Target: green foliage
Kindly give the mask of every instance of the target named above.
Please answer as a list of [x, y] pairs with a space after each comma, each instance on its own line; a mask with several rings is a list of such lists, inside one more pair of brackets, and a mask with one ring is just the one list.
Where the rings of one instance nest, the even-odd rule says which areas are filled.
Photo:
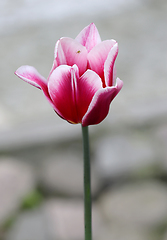
[[37, 190], [36, 190], [32, 192], [23, 199], [21, 207], [23, 209], [31, 209], [38, 206], [42, 202], [43, 198], [42, 194]]
[[16, 218], [13, 214], [11, 217], [10, 217], [2, 224], [1, 231], [4, 231], [10, 228], [14, 222]]

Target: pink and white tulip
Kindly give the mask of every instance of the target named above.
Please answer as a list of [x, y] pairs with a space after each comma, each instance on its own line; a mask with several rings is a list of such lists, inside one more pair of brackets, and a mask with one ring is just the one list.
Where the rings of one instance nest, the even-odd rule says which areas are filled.
[[54, 59], [53, 65], [47, 80], [42, 76], [38, 72], [34, 67], [28, 66], [22, 66], [14, 73], [23, 80], [42, 90], [46, 98], [59, 116], [71, 123], [80, 123], [84, 126], [86, 126], [100, 123], [107, 116], [111, 102], [122, 88], [123, 83], [118, 77], [116, 80], [116, 84], [114, 87], [115, 75], [115, 62], [118, 52], [118, 43], [114, 40], [110, 40], [102, 41], [95, 25], [92, 22], [90, 25], [83, 29], [75, 39], [68, 38], [64, 37], [57, 41], [55, 48]]

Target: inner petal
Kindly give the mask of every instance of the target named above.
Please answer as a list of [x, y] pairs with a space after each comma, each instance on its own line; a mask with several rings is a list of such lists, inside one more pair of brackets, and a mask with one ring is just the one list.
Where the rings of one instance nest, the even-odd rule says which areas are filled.
[[78, 42], [77, 41], [70, 38], [61, 38], [58, 43], [56, 47], [56, 51], [55, 56], [56, 54], [55, 61], [55, 66], [64, 65], [73, 66], [75, 63], [78, 67], [79, 69], [79, 73], [80, 77], [86, 70], [87, 66], [87, 49]]
[[94, 71], [99, 75], [102, 80], [103, 83], [103, 87], [106, 87], [105, 79], [104, 74], [104, 65], [109, 53], [111, 49], [114, 45], [117, 42], [114, 40], [106, 40], [95, 46], [88, 54], [88, 60], [89, 68]]
[[98, 31], [94, 23], [92, 23], [90, 24], [81, 31], [76, 38], [76, 40], [82, 44], [84, 46], [85, 46], [89, 53], [91, 50], [91, 49], [101, 42], [101, 39]]

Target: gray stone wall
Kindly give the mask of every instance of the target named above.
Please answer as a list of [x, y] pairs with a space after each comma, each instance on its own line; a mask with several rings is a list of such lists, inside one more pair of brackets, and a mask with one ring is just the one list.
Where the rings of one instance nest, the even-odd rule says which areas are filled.
[[93, 224], [94, 240], [167, 240], [167, 88], [167, 4], [165, 0], [155, 1], [119, 1], [91, 1], [77, 2], [57, 1], [57, 9], [51, 0], [46, 5], [44, 1], [8, 1], [1, 3], [0, 57], [0, 76], [1, 80], [0, 97], [0, 240], [83, 240], [83, 171], [81, 132], [80, 126], [67, 123], [57, 116], [47, 102], [41, 92], [17, 78], [13, 72], [20, 66], [26, 64], [35, 66], [41, 74], [47, 77], [52, 65], [54, 47], [57, 40], [63, 36], [75, 37], [79, 31], [91, 22], [95, 23], [103, 40], [113, 38], [119, 42], [119, 54], [116, 62], [117, 76], [125, 82], [123, 88], [111, 105], [110, 112], [107, 118], [100, 124], [96, 126], [90, 126], [90, 133], [92, 168]]

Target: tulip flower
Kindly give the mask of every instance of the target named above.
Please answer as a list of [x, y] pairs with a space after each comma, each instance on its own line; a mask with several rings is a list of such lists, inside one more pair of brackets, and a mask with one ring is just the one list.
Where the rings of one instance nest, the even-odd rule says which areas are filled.
[[90, 125], [97, 124], [104, 120], [108, 113], [111, 102], [122, 88], [123, 83], [118, 77], [116, 80], [116, 85], [114, 85], [115, 77], [115, 62], [118, 52], [118, 43], [114, 40], [110, 40], [102, 41], [95, 25], [92, 23], [83, 29], [75, 39], [64, 37], [57, 41], [55, 48], [53, 65], [47, 80], [42, 76], [38, 72], [33, 66], [22, 66], [14, 73], [23, 80], [42, 90], [45, 96], [57, 114], [64, 119], [71, 123], [81, 123], [83, 127]]
[[[83, 140], [84, 164], [84, 209], [85, 231], [85, 240], [92, 240], [91, 207], [91, 181], [89, 141], [88, 126], [89, 125], [97, 124], [104, 120], [109, 111], [110, 104], [122, 88], [123, 82], [118, 78], [116, 78], [115, 62], [118, 52], [118, 43], [114, 40], [110, 40], [102, 41], [95, 25], [92, 23], [83, 29], [75, 39], [64, 37], [57, 41], [55, 48], [53, 65], [48, 77], [47, 80], [42, 76], [38, 72], [33, 66], [22, 66], [14, 73], [23, 80], [36, 87], [42, 90], [46, 98], [58, 115], [69, 122], [74, 124], [81, 123]], [[115, 78], [117, 83], [114, 86]]]

